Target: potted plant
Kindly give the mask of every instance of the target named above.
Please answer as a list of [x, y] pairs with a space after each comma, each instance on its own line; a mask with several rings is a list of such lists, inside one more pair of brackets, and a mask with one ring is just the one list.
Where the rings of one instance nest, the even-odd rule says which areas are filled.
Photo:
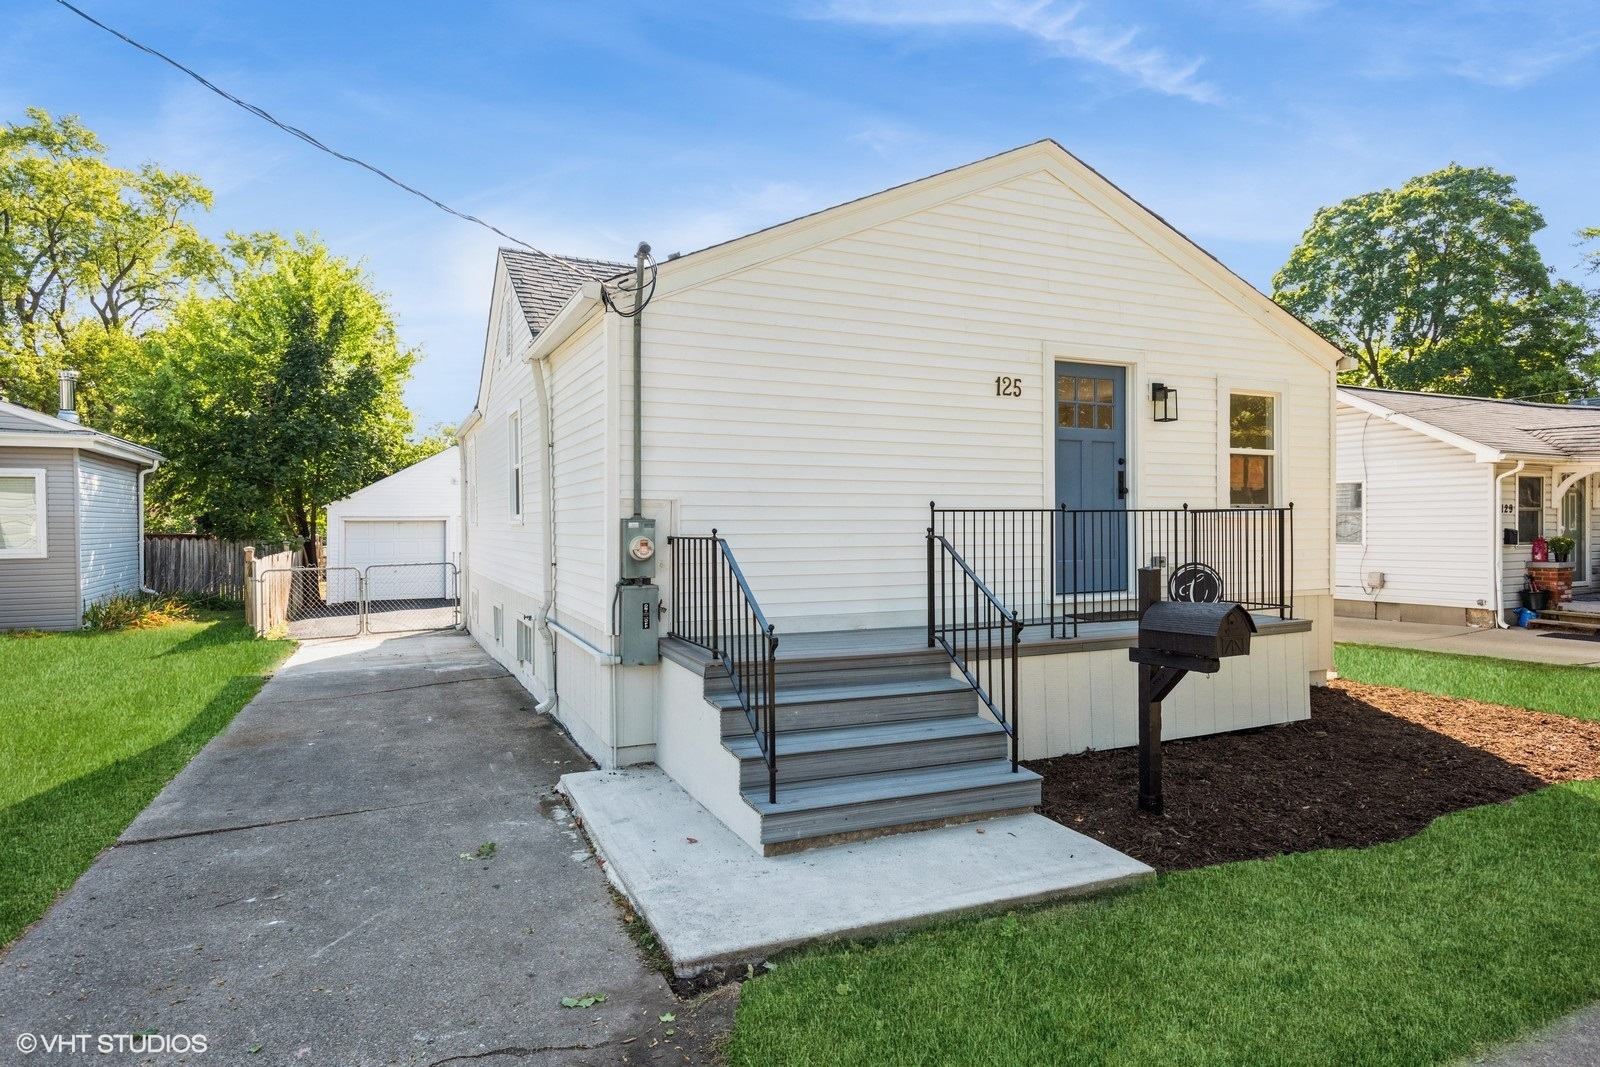
[[1548, 546], [1557, 562], [1567, 562], [1575, 546], [1575, 541], [1572, 537], [1560, 536], [1549, 538]]

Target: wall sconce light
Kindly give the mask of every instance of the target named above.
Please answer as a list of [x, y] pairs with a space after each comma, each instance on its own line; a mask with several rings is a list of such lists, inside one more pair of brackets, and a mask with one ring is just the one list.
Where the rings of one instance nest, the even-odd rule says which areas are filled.
[[1151, 397], [1154, 422], [1172, 422], [1178, 420], [1178, 413], [1177, 390], [1158, 382], [1151, 385]]

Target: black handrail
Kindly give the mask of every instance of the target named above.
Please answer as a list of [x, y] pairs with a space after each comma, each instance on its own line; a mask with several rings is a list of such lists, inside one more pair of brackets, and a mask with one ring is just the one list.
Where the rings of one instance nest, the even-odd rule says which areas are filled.
[[1211, 569], [1225, 599], [1241, 603], [1248, 610], [1291, 615], [1293, 588], [1293, 508], [1174, 508], [1164, 509], [940, 508], [930, 503], [930, 529], [943, 538], [1026, 627], [1045, 627], [1053, 638], [1077, 637], [1082, 624], [1136, 620], [1138, 613], [1136, 573], [1140, 567], [1158, 567], [1167, 579], [1192, 563]]
[[756, 740], [768, 772], [769, 802], [776, 803], [777, 786], [776, 655], [779, 639], [761, 609], [727, 543], [713, 530], [710, 537], [668, 537], [668, 545], [673, 547], [674, 605], [670, 635], [710, 651], [724, 667]]
[[945, 537], [927, 529], [928, 595], [928, 646], [943, 648], [1009, 737], [1012, 771], [1018, 769], [1019, 643], [1024, 624], [1002, 602]]

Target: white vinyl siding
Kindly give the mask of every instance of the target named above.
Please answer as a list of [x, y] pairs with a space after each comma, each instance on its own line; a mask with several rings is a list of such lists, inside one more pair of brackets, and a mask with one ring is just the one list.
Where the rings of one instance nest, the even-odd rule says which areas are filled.
[[141, 551], [137, 469], [132, 465], [84, 454], [80, 456], [78, 467], [79, 495], [79, 548], [83, 604], [97, 603], [114, 594], [136, 592], [139, 587]]
[[[1361, 544], [1337, 544], [1337, 595], [1344, 599], [1463, 608], [1489, 607], [1491, 576], [1491, 544], [1499, 543], [1499, 523], [1490, 513], [1490, 468], [1464, 451], [1342, 404], [1337, 417], [1338, 449], [1337, 482], [1360, 482], [1363, 488], [1365, 542]], [[1384, 573], [1384, 588], [1374, 590], [1367, 585], [1368, 573]]]
[[[925, 612], [921, 538], [930, 499], [949, 506], [1038, 507], [1053, 503], [1053, 451], [1048, 442], [1050, 377], [1056, 359], [1129, 365], [1130, 506], [1209, 506], [1226, 497], [1216, 431], [1227, 405], [1223, 382], [1280, 381], [1279, 454], [1292, 457], [1281, 500], [1296, 504], [1297, 577], [1304, 595], [1328, 594], [1331, 523], [1330, 374], [1239, 307], [1042, 171], [656, 298], [645, 318], [645, 493], [678, 502], [677, 531], [703, 535], [715, 526], [730, 542], [770, 618], [787, 628], [915, 623]], [[1178, 422], [1154, 424], [1143, 398], [1152, 379], [1180, 390], [1184, 400]], [[996, 375], [1022, 378], [1022, 397], [995, 396]], [[620, 494], [631, 478], [624, 434], [618, 434]], [[629, 392], [623, 387], [619, 407], [626, 427]]]
[[48, 533], [47, 474], [43, 468], [0, 468], [0, 559], [39, 559], [48, 556]]

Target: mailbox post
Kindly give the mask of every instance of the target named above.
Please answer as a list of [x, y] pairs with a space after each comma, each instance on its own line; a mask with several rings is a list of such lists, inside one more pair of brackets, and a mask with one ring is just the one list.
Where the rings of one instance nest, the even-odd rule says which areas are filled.
[[1212, 674], [1220, 670], [1220, 658], [1250, 654], [1250, 636], [1257, 631], [1252, 617], [1238, 604], [1162, 602], [1159, 569], [1145, 568], [1139, 571], [1139, 625], [1137, 646], [1129, 650], [1130, 660], [1139, 665], [1139, 808], [1157, 815], [1163, 813], [1161, 736], [1162, 726], [1161, 702], [1190, 671]]

